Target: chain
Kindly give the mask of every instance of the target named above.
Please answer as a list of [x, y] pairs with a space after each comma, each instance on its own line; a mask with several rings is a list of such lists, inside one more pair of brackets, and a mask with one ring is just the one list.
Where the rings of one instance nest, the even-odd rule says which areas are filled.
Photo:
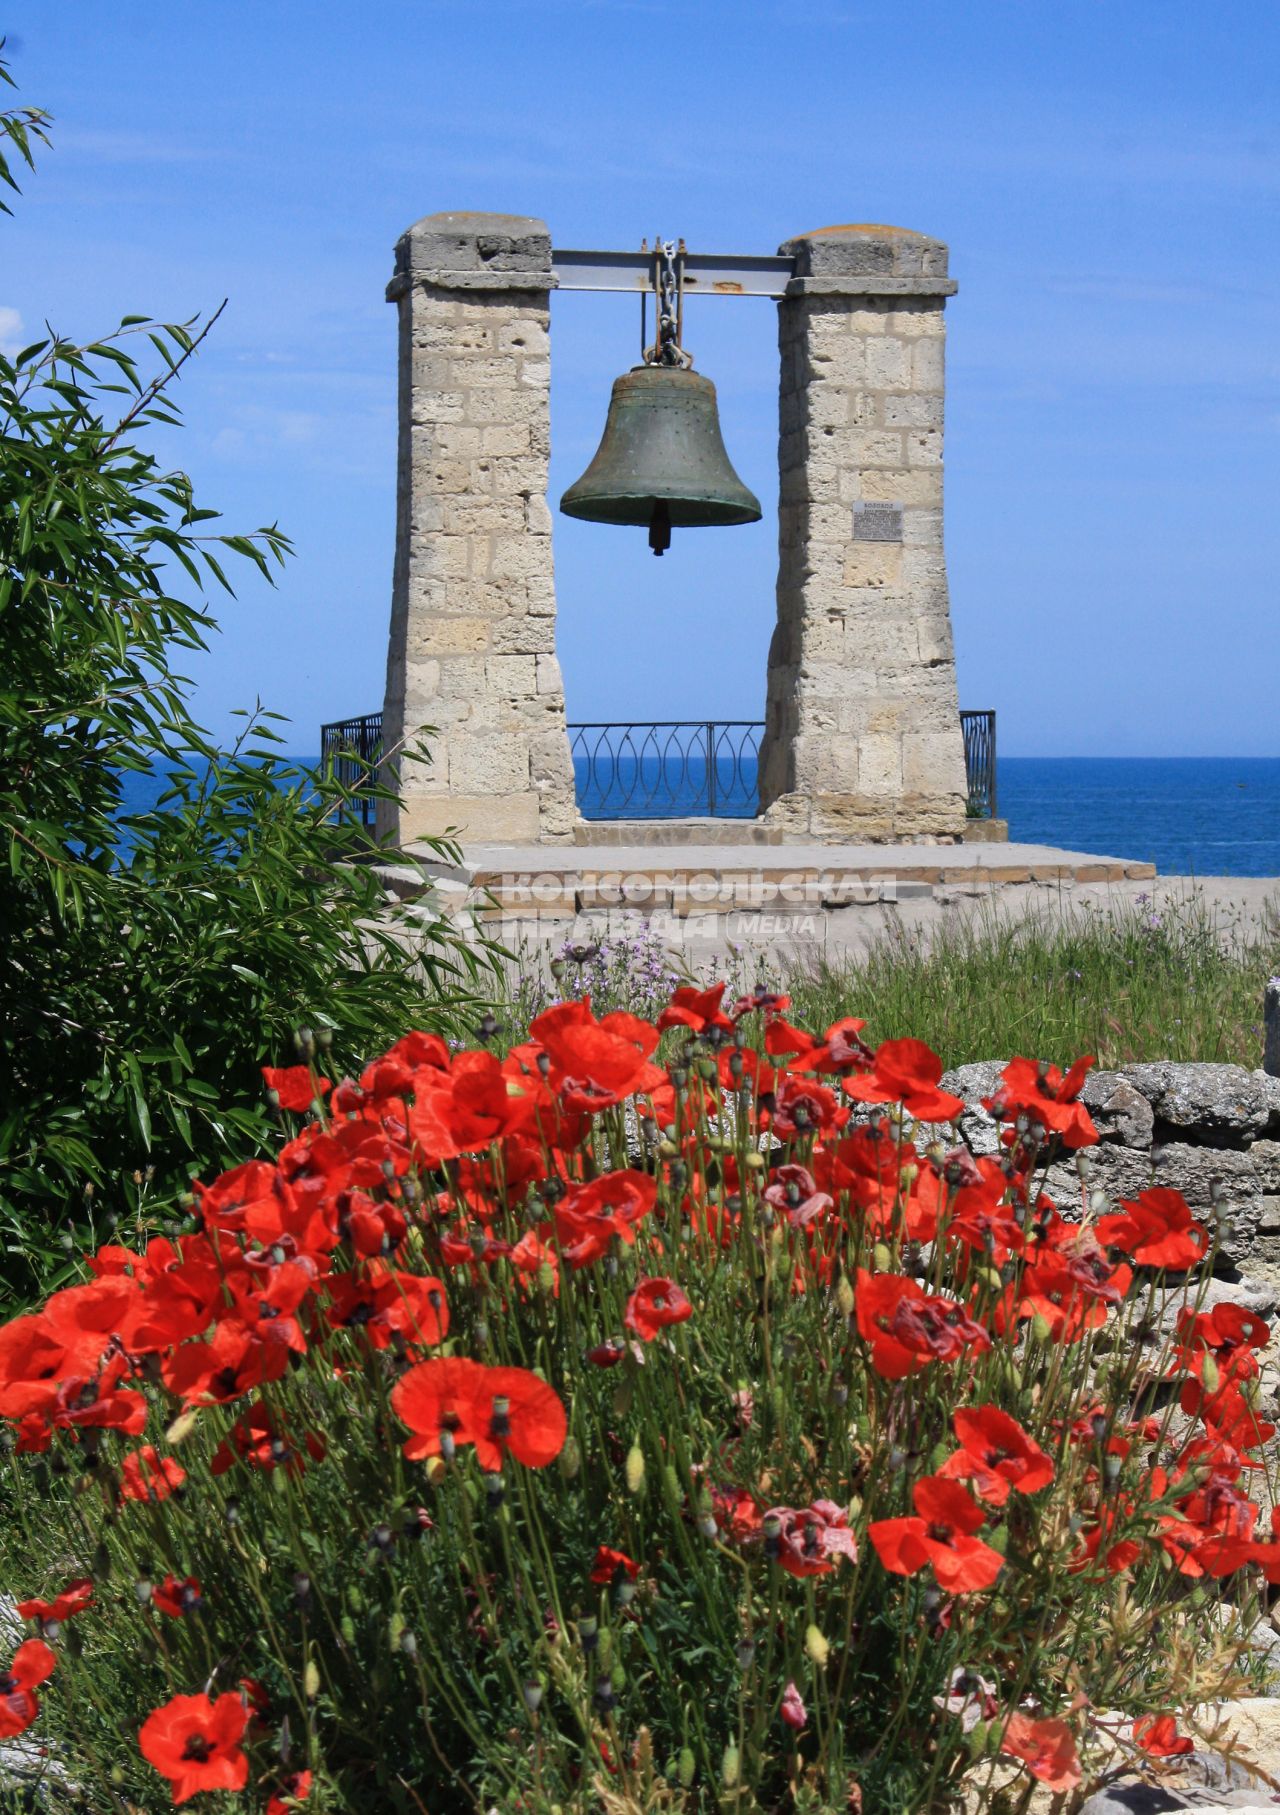
[[679, 264], [682, 253], [676, 242], [658, 240], [655, 245], [655, 291], [657, 322], [657, 338], [654, 344], [644, 349], [643, 357], [645, 364], [672, 366], [688, 369], [693, 365], [692, 357], [680, 346], [679, 338], [681, 286]]

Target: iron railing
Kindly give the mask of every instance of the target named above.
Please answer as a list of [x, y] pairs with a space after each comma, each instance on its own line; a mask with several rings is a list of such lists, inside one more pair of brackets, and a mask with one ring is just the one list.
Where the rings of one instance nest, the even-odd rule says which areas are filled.
[[588, 819], [695, 817], [752, 818], [758, 810], [757, 762], [763, 724], [755, 721], [660, 721], [621, 723], [570, 723], [568, 728], [580, 812]]
[[[587, 820], [693, 817], [754, 818], [758, 811], [758, 752], [765, 725], [759, 721], [658, 721], [617, 723], [585, 722], [568, 724], [579, 809]], [[382, 714], [374, 713], [321, 727], [321, 763], [348, 787], [366, 780], [381, 751]], [[995, 818], [997, 814], [995, 710], [961, 711], [969, 817]], [[365, 798], [361, 804], [364, 824], [372, 822], [374, 802]]]
[[[345, 787], [358, 788], [371, 780], [381, 753], [382, 735], [382, 713], [378, 712], [321, 726], [321, 767], [323, 772], [330, 773]], [[365, 794], [360, 801], [361, 821], [366, 826], [373, 824], [376, 802]]]
[[997, 818], [996, 719], [995, 710], [973, 710], [960, 712], [965, 758], [968, 816], [975, 818]]

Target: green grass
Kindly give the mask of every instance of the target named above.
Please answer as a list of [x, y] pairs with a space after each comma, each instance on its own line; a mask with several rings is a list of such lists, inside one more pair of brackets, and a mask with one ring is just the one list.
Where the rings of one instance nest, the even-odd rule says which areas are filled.
[[871, 1041], [910, 1035], [927, 1041], [949, 1066], [1018, 1054], [1063, 1063], [1090, 1052], [1104, 1069], [1154, 1059], [1231, 1061], [1252, 1069], [1262, 1065], [1264, 982], [1280, 968], [1280, 908], [1272, 905], [1262, 925], [1217, 919], [1195, 898], [1174, 907], [1128, 906], [1080, 912], [1067, 922], [1009, 924], [987, 915], [932, 932], [926, 941], [905, 929], [888, 935], [856, 962], [789, 977], [794, 1016], [819, 1031], [843, 1014], [864, 1016]]

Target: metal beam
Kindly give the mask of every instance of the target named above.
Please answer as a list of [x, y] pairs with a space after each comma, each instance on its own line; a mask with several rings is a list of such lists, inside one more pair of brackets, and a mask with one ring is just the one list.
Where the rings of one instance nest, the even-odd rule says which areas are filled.
[[[685, 253], [683, 280], [685, 295], [741, 295], [782, 298], [794, 273], [794, 260], [786, 258]], [[558, 289], [642, 293], [652, 289], [653, 253], [555, 249], [551, 256]]]

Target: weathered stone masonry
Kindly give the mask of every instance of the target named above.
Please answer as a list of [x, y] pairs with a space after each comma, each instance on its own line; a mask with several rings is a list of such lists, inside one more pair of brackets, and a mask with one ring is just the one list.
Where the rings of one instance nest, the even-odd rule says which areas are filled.
[[[425, 217], [400, 238], [388, 297], [399, 306], [399, 429], [397, 533], [384, 717], [384, 746], [399, 763], [405, 804], [398, 819], [380, 818], [379, 833], [404, 844], [451, 827], [489, 840], [557, 843], [570, 841], [577, 812], [555, 635], [555, 592], [547, 480], [549, 437], [551, 241], [544, 222], [523, 217], [444, 214]], [[430, 766], [409, 759], [425, 747]]]
[[[794, 267], [779, 305], [781, 506], [777, 628], [769, 653], [759, 835], [785, 842], [953, 841], [964, 833], [965, 779], [942, 532], [943, 305], [954, 289], [942, 243], [899, 228], [827, 228], [783, 244]], [[547, 475], [549, 447], [549, 298], [556, 284], [549, 233], [541, 220], [500, 215], [438, 214], [421, 220], [400, 239], [389, 295], [400, 311], [397, 539], [384, 717], [384, 747], [399, 767], [403, 810], [380, 815], [379, 834], [401, 844], [454, 827], [469, 843], [572, 843], [578, 819], [555, 634], [555, 592]]]
[[869, 226], [825, 229], [784, 243], [779, 252], [795, 259], [795, 275], [779, 308], [781, 366], [778, 621], [769, 655], [765, 738], [761, 756], [761, 816], [795, 838], [882, 840], [958, 837], [964, 826], [965, 777], [943, 543], [944, 302], [955, 289], [943, 243], [903, 229]]

